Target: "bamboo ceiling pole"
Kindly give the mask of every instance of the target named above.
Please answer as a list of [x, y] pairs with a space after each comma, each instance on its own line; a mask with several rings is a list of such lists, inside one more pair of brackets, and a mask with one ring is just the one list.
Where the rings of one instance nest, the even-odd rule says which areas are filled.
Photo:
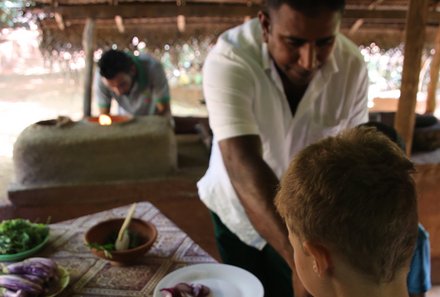
[[87, 117], [91, 116], [92, 86], [93, 86], [93, 73], [94, 59], [93, 61], [94, 53], [94, 46], [95, 20], [91, 18], [88, 18], [85, 25], [83, 33], [83, 46], [85, 54], [85, 78], [84, 85], [83, 108], [83, 116]]
[[432, 59], [430, 67], [430, 81], [428, 85], [427, 98], [426, 103], [426, 107], [425, 114], [433, 114], [435, 110], [436, 104], [436, 91], [439, 77], [440, 65], [440, 26], [438, 26], [435, 42], [435, 52]]
[[425, 39], [425, 30], [428, 13], [428, 0], [409, 0], [409, 9], [407, 15], [405, 33], [405, 38], [404, 61], [399, 102], [394, 125], [397, 131], [402, 137], [406, 145], [406, 152], [409, 157], [411, 150], [415, 119], [415, 110], [422, 53]]

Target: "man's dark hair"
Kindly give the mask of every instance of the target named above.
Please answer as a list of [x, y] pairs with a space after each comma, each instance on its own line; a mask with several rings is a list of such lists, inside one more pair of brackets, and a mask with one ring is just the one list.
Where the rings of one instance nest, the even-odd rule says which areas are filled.
[[134, 64], [130, 56], [124, 52], [119, 50], [109, 50], [103, 54], [101, 58], [98, 63], [98, 67], [100, 68], [100, 75], [107, 79], [113, 79], [117, 74], [122, 72], [125, 73], [129, 73], [132, 66]]
[[318, 10], [327, 9], [331, 11], [340, 11], [342, 12], [345, 6], [345, 0], [266, 0], [266, 7], [272, 9], [278, 9], [281, 5], [285, 4], [298, 11], [303, 12], [307, 14], [312, 14]]

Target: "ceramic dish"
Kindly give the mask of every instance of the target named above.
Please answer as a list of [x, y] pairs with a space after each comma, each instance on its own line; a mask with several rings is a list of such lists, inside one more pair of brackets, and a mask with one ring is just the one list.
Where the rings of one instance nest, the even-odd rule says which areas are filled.
[[68, 285], [70, 280], [70, 276], [68, 272], [64, 267], [60, 266], [58, 266], [58, 278], [52, 281], [48, 284], [48, 288], [47, 293], [43, 296], [46, 297], [54, 297], [61, 293]]
[[173, 287], [180, 282], [185, 282], [191, 284], [201, 284], [206, 286], [211, 290], [209, 297], [264, 297], [264, 290], [262, 284], [254, 275], [247, 271], [238, 267], [230, 265], [213, 263], [207, 264], [197, 264], [181, 268], [168, 274], [159, 282], [154, 291], [153, 297], [162, 297], [161, 289]]
[[48, 233], [45, 239], [40, 243], [32, 248], [25, 251], [13, 254], [6, 254], [0, 255], [0, 262], [9, 262], [19, 261], [29, 257], [34, 254], [38, 252], [40, 250], [45, 246], [49, 239], [49, 233]]

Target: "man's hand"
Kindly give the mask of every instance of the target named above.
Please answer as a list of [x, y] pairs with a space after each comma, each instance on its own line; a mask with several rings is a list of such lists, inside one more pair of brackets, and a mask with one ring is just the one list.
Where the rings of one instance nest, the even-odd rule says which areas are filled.
[[157, 103], [156, 104], [156, 109], [155, 114], [158, 115], [162, 116], [171, 115], [170, 103], [163, 103], [159, 102]]

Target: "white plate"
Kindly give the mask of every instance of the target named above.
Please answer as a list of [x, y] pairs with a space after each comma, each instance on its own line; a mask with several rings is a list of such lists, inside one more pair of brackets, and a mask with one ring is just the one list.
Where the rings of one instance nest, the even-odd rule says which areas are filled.
[[223, 264], [210, 264], [197, 264], [181, 268], [168, 274], [159, 282], [154, 291], [153, 297], [162, 297], [160, 289], [172, 287], [181, 282], [184, 282], [192, 284], [202, 284], [206, 286], [210, 289], [211, 293], [209, 297], [264, 297], [264, 290], [260, 281], [252, 274], [245, 270], [235, 266]]

